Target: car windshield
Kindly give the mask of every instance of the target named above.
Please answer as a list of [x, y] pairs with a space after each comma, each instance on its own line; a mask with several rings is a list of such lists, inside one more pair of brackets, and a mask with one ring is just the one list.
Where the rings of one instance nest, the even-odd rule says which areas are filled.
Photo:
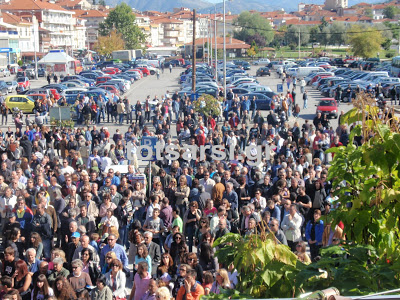
[[20, 82], [25, 82], [25, 78], [18, 78], [17, 81]]
[[320, 101], [319, 105], [322, 106], [335, 106], [335, 105], [334, 101], [328, 100], [324, 100]]
[[28, 96], [26, 96], [26, 98], [33, 102], [35, 102], [35, 101], [32, 97]]
[[7, 85], [11, 86], [12, 84], [12, 82], [6, 82]]

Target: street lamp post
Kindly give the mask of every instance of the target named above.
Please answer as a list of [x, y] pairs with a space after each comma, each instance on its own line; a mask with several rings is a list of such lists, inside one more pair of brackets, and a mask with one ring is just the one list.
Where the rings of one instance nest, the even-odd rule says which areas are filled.
[[225, 0], [223, 0], [223, 81], [224, 95], [224, 99], [226, 99], [226, 93], [227, 95], [226, 86], [226, 15], [226, 11]]

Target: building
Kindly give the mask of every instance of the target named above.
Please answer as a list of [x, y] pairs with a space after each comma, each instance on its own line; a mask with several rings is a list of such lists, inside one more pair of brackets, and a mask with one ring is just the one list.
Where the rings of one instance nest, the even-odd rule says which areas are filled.
[[[0, 11], [8, 12], [18, 16], [25, 16], [29, 14], [36, 17], [39, 23], [40, 28], [47, 30], [50, 37], [50, 41], [49, 48], [60, 48], [66, 50], [67, 53], [72, 53], [75, 37], [77, 22], [74, 16], [75, 14], [73, 11], [67, 10], [52, 1], [48, 2], [43, 0], [11, 0], [10, 2], [0, 5]], [[44, 49], [44, 51], [48, 51], [48, 49]]]
[[324, 9], [327, 10], [336, 10], [340, 8], [347, 8], [348, 6], [348, 0], [325, 0], [325, 4]]
[[84, 19], [85, 20], [86, 45], [84, 48], [89, 48], [87, 49], [93, 50], [93, 48], [98, 39], [98, 32], [100, 23], [102, 23], [106, 18], [109, 12], [105, 11], [95, 10], [75, 10], [75, 16], [80, 19]]
[[3, 22], [11, 25], [16, 26], [16, 30], [18, 34], [18, 45], [20, 56], [18, 59], [27, 60], [34, 60], [36, 50], [36, 57], [42, 57], [44, 53], [40, 51], [39, 26], [38, 22], [35, 16], [30, 16], [22, 17], [10, 14], [11, 13], [2, 12], [1, 16]]
[[[246, 50], [252, 47], [251, 46], [242, 41], [235, 39], [231, 37], [226, 37], [225, 41], [226, 45], [226, 53], [229, 58], [240, 57], [247, 56]], [[204, 56], [201, 54], [207, 52], [204, 46], [208, 39], [204, 38], [200, 38], [195, 40], [196, 51], [199, 57]], [[191, 42], [185, 45], [185, 55], [188, 56], [188, 55], [192, 56], [193, 47]], [[217, 50], [222, 50], [224, 41], [223, 37], [217, 37]], [[213, 51], [215, 51], [215, 42], [213, 39], [212, 44]]]

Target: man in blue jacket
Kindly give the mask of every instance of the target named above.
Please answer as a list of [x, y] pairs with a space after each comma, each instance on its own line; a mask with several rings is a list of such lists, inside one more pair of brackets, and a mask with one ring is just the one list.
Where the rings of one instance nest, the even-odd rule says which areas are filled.
[[315, 209], [314, 214], [313, 213], [314, 220], [310, 220], [308, 223], [307, 222], [305, 235], [308, 242], [310, 248], [311, 258], [313, 261], [319, 254], [319, 250], [322, 245], [322, 240], [324, 228], [324, 224], [322, 220], [320, 220], [321, 216], [321, 212], [319, 209]]

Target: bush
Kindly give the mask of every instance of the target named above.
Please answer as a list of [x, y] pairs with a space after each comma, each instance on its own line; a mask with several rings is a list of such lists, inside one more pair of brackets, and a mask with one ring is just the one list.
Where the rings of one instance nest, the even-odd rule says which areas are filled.
[[294, 44], [289, 44], [289, 48], [292, 50], [296, 50], [298, 46]]
[[385, 55], [386, 58], [391, 58], [395, 56], [395, 52], [393, 51], [389, 51], [391, 52], [387, 52]]

